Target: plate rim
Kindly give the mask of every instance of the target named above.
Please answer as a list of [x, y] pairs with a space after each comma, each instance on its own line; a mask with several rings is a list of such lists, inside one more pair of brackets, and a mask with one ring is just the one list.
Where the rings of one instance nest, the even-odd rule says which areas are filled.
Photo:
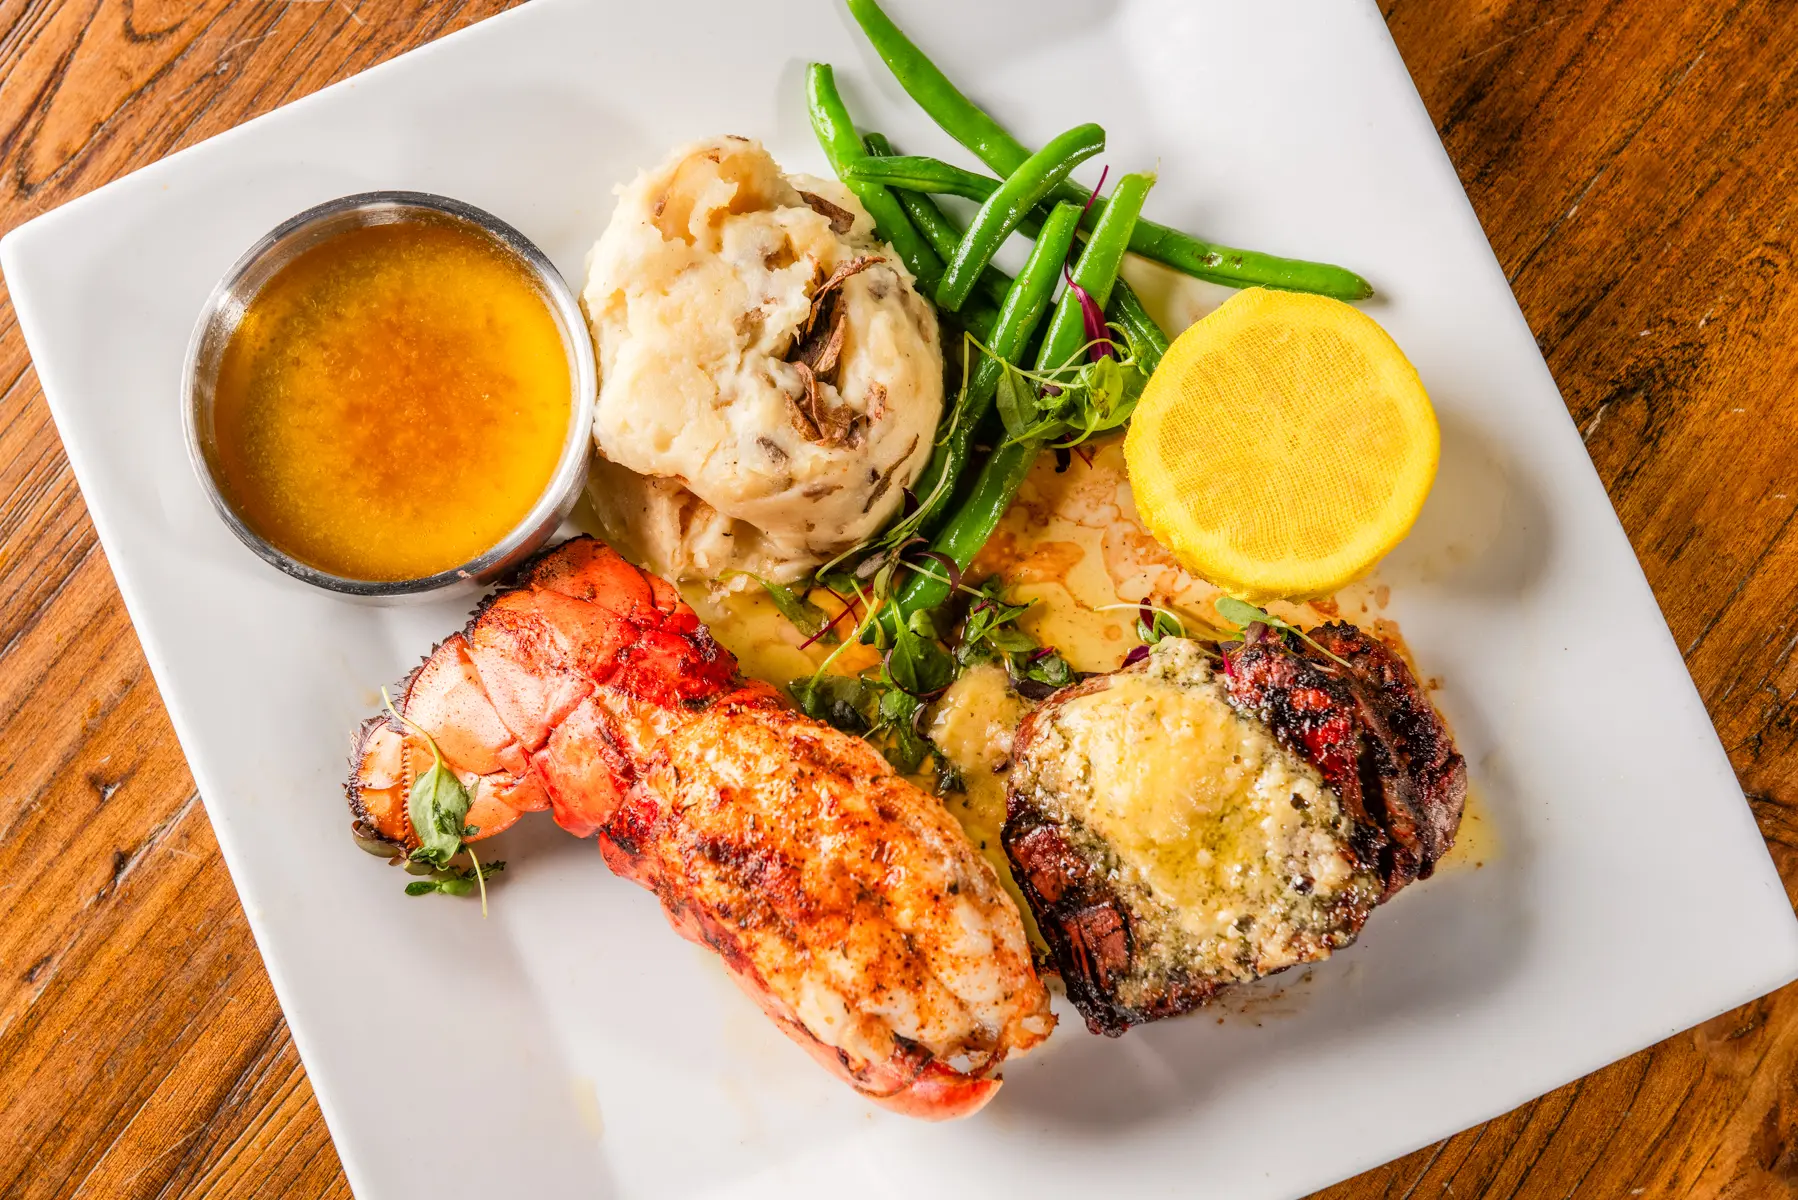
[[[137, 186], [184, 165], [195, 152], [220, 153], [253, 130], [259, 131], [323, 97], [354, 88], [357, 82], [407, 63], [408, 69], [450, 44], [525, 18], [524, 13], [577, 5], [586, 0], [539, 0], [534, 4], [520, 4], [397, 55], [109, 181], [18, 226], [0, 238], [0, 273], [4, 274], [18, 322], [45, 399], [103, 551], [108, 551], [118, 534], [109, 511], [90, 503], [87, 471], [93, 467], [86, 453], [73, 452], [85, 435], [70, 436], [71, 413], [56, 398], [64, 385], [52, 381], [57, 372], [36, 350], [47, 341], [28, 281], [32, 271], [26, 260], [33, 245], [99, 205], [111, 202], [128, 185]], [[184, 706], [170, 702], [164, 681], [172, 670], [153, 624], [141, 621], [140, 581], [129, 571], [121, 572], [109, 551], [107, 564], [117, 587], [212, 826], [258, 952], [280, 1005], [350, 1187], [360, 1195], [370, 1185], [358, 1156], [345, 1152], [342, 1132], [346, 1118], [337, 1102], [336, 1081], [326, 1084], [314, 1065], [320, 1051], [309, 1022], [293, 1022], [288, 1016], [292, 982], [282, 956], [270, 954], [265, 915], [245, 900], [244, 891], [250, 878], [230, 815], [206, 798], [217, 781], [205, 756], [188, 752], [189, 745], [198, 745], [198, 732]], [[1602, 1049], [1577, 1062], [1566, 1060], [1575, 1069], [1544, 1089], [1525, 1088], [1520, 1095], [1508, 1094], [1496, 1108], [1476, 1104], [1487, 1112], [1470, 1122], [1449, 1116], [1406, 1149], [1388, 1157], [1383, 1150], [1366, 1156], [1344, 1174], [1331, 1167], [1314, 1173], [1319, 1186], [1360, 1173], [1493, 1118], [1641, 1050], [1645, 1045], [1617, 1054]], [[1788, 913], [1786, 944], [1767, 954], [1765, 971], [1746, 973], [1758, 981], [1747, 986], [1753, 989], [1689, 1022], [1667, 1028], [1661, 1038], [1671, 1037], [1798, 979], [1798, 913]], [[1454, 192], [1496, 268], [1496, 257], [1458, 176], [1374, 1], [1363, 0], [1361, 8], [1372, 12], [1391, 55], [1405, 73], [1412, 100], [1429, 125], [1437, 156], [1454, 183]], [[1637, 574], [1661, 623], [1663, 639], [1679, 663], [1710, 734], [1713, 746], [1733, 775], [1733, 768], [1664, 616], [1607, 491], [1605, 506], [1630, 547]], [[1782, 897], [1785, 893], [1769, 848], [1755, 825], [1738, 781], [1736, 788], [1746, 820], [1760, 838], [1761, 862]], [[1516, 319], [1529, 328], [1507, 280], [1504, 290]], [[1538, 347], [1534, 359], [1552, 383], [1552, 373]], [[1562, 398], [1565, 420], [1573, 425]], [[1598, 477], [1588, 455], [1587, 468]], [[1561, 399], [1559, 385], [1553, 384], [1556, 397]]]

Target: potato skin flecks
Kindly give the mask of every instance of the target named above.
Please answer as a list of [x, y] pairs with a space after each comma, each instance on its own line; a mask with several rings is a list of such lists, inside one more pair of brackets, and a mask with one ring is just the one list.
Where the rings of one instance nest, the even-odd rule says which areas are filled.
[[786, 176], [758, 142], [727, 137], [684, 147], [622, 188], [612, 220], [591, 253], [583, 298], [597, 351], [601, 386], [594, 427], [601, 462], [589, 491], [608, 538], [629, 557], [670, 578], [717, 581], [735, 569], [786, 582], [885, 526], [928, 459], [945, 396], [936, 315], [853, 196], [836, 181]]

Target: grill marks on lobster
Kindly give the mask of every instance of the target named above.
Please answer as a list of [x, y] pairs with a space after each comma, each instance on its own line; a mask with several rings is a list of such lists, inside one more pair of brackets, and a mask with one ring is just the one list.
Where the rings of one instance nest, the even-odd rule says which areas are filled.
[[[733, 977], [777, 1023], [829, 1069], [887, 1108], [932, 1118], [966, 1115], [992, 1097], [999, 1063], [1045, 1038], [1054, 1023], [1015, 907], [940, 803], [903, 779], [866, 743], [798, 714], [768, 686], [741, 678], [735, 663], [668, 583], [637, 570], [595, 539], [577, 538], [542, 556], [477, 611], [467, 628], [445, 640], [407, 681], [399, 701], [406, 717], [428, 731], [473, 798], [467, 821], [483, 839], [542, 808], [576, 836], [594, 835], [610, 869], [656, 893], [677, 932], [718, 952]], [[363, 726], [348, 792], [359, 835], [409, 850], [416, 845], [405, 803], [412, 782], [431, 759], [425, 739], [384, 717]]]

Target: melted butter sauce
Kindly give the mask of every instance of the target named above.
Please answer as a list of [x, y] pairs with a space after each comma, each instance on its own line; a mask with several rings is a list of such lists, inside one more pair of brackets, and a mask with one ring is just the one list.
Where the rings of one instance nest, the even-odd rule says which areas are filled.
[[[783, 689], [794, 680], [811, 675], [840, 644], [834, 635], [851, 636], [855, 615], [841, 616], [829, 635], [811, 642], [785, 618], [760, 588], [718, 594], [702, 584], [682, 584], [682, 594], [721, 644], [737, 657], [744, 674]], [[852, 675], [879, 662], [880, 655], [871, 647], [857, 644], [844, 649], [833, 665], [833, 671]], [[833, 618], [842, 612], [842, 605], [829, 593], [819, 588], [808, 598]]]
[[[1076, 456], [1065, 470], [1057, 473], [1052, 456], [1041, 458], [1026, 479], [1017, 500], [970, 569], [971, 579], [999, 573], [1011, 584], [1017, 596], [1039, 602], [1020, 622], [1039, 641], [1056, 647], [1078, 671], [1115, 670], [1136, 643], [1137, 606], [1146, 603], [1174, 610], [1194, 635], [1202, 636], [1232, 627], [1212, 607], [1220, 590], [1186, 572], [1144, 529], [1131, 496], [1119, 436], [1090, 444], [1090, 463]], [[1330, 618], [1315, 605], [1272, 604], [1269, 611], [1305, 627]]]
[[963, 790], [943, 795], [944, 803], [997, 874], [1018, 907], [1033, 945], [1045, 946], [1028, 905], [1014, 879], [1000, 839], [1006, 811], [1005, 797], [1013, 737], [1030, 704], [1011, 689], [1004, 668], [989, 664], [972, 668], [959, 677], [935, 708], [929, 730], [930, 738], [956, 766], [962, 777]]
[[1502, 853], [1502, 845], [1488, 805], [1479, 791], [1470, 782], [1461, 820], [1453, 845], [1437, 864], [1436, 875], [1481, 869]]
[[1292, 903], [1288, 873], [1301, 862], [1321, 895], [1335, 895], [1352, 883], [1352, 869], [1331, 837], [1319, 831], [1307, 814], [1337, 811], [1315, 770], [1284, 749], [1265, 726], [1239, 715], [1214, 677], [1193, 683], [1192, 666], [1182, 666], [1183, 685], [1144, 672], [1121, 675], [1104, 690], [1071, 700], [1057, 711], [1050, 736], [1063, 744], [1062, 783], [1050, 803], [1064, 805], [1082, 826], [1115, 850], [1127, 880], [1168, 903], [1189, 933], [1202, 940], [1230, 939], [1243, 909], [1263, 914], [1282, 912]]
[[447, 221], [414, 220], [351, 230], [331, 237], [284, 266], [255, 296], [224, 352], [216, 393], [214, 444], [208, 448], [224, 492], [255, 532], [296, 559], [331, 574], [362, 580], [398, 580], [451, 570], [497, 545], [526, 517], [550, 481], [566, 438], [571, 406], [570, 369], [559, 326], [534, 280], [500, 244], [478, 231]]

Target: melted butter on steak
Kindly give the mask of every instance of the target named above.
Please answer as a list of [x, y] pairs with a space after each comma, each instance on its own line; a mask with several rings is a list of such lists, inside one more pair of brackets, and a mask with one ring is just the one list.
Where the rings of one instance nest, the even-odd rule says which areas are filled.
[[[1377, 873], [1359, 863], [1351, 847], [1351, 822], [1317, 770], [1283, 746], [1263, 723], [1236, 710], [1204, 651], [1192, 641], [1168, 638], [1155, 647], [1142, 669], [1109, 676], [1101, 686], [1072, 689], [1037, 712], [1020, 740], [1010, 785], [1012, 813], [1028, 813], [1034, 829], [1049, 828], [1086, 868], [1082, 911], [1067, 913], [1074, 926], [1122, 927], [1125, 950], [1094, 948], [1097, 961], [1076, 965], [1075, 974], [1099, 975], [1108, 1005], [1140, 1015], [1188, 1008], [1222, 987], [1320, 958], [1351, 941], [1382, 890]], [[1100, 907], [1110, 911], [1098, 922], [1084, 915]]]

